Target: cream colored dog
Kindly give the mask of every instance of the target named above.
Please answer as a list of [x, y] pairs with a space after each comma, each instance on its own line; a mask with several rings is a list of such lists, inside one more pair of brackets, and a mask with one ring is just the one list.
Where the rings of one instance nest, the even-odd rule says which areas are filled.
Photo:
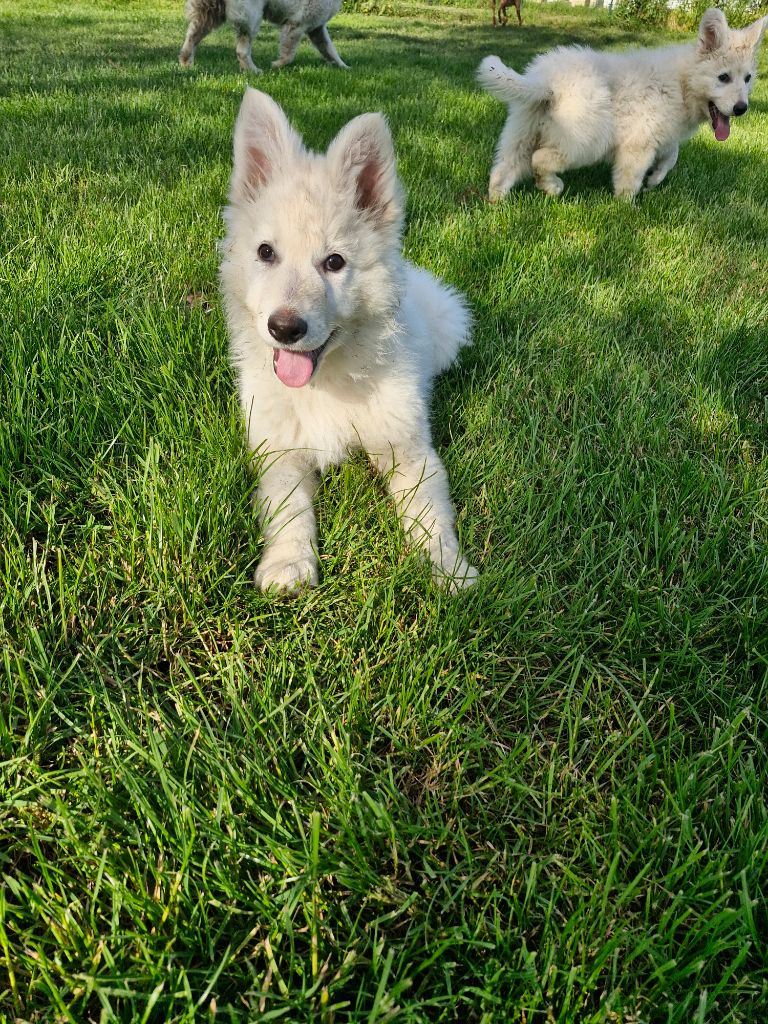
[[301, 39], [305, 34], [327, 62], [342, 68], [347, 67], [338, 54], [329, 36], [326, 24], [340, 9], [342, 0], [187, 0], [186, 9], [188, 29], [179, 57], [181, 66], [192, 66], [196, 47], [205, 36], [226, 21], [235, 27], [237, 58], [243, 70], [255, 73], [261, 71], [252, 60], [252, 41], [264, 18], [281, 27], [279, 58], [271, 64], [276, 69], [292, 62]]
[[700, 19], [698, 42], [655, 49], [639, 49], [622, 52], [599, 52], [583, 47], [561, 47], [535, 57], [522, 76], [505, 66], [497, 56], [484, 58], [477, 75], [481, 86], [509, 105], [508, 117], [498, 143], [489, 186], [490, 200], [500, 200], [517, 182], [533, 176], [538, 187], [551, 195], [559, 195], [564, 187], [560, 172], [606, 160], [613, 163], [613, 185], [616, 196], [634, 197], [644, 185], [650, 189], [661, 182], [676, 163], [680, 143], [688, 139], [702, 122], [710, 119], [716, 140], [725, 141], [730, 133], [730, 117], [745, 114], [754, 82], [756, 54], [768, 21], [763, 17], [745, 29], [730, 30], [721, 11], [712, 7]]
[[388, 483], [409, 536], [429, 554], [437, 580], [450, 588], [471, 584], [477, 573], [460, 554], [446, 472], [431, 442], [429, 416], [430, 383], [469, 341], [469, 315], [461, 298], [426, 271], [409, 264], [400, 254], [404, 206], [388, 124], [380, 114], [359, 115], [342, 129], [323, 156], [308, 152], [278, 105], [264, 93], [247, 90], [234, 133], [234, 160], [220, 278], [250, 447], [260, 458], [257, 500], [265, 544], [255, 581], [263, 589], [291, 590], [318, 582], [317, 541], [312, 499], [322, 470], [362, 448]]

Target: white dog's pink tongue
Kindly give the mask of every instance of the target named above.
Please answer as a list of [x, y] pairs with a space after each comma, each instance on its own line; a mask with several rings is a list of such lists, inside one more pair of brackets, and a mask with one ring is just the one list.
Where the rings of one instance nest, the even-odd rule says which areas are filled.
[[273, 365], [276, 373], [281, 382], [287, 386], [296, 388], [305, 386], [312, 376], [314, 369], [314, 363], [312, 358], [308, 353], [296, 352], [280, 349], [275, 349], [273, 359]]
[[717, 141], [722, 142], [728, 139], [730, 132], [730, 121], [728, 117], [717, 111], [716, 115], [713, 119], [714, 134]]

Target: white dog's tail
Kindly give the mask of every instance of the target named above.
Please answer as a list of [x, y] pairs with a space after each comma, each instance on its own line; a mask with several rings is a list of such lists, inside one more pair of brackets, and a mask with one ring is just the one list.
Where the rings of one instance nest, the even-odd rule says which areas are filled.
[[498, 56], [487, 56], [481, 63], [477, 72], [477, 79], [482, 88], [506, 103], [521, 102], [533, 105], [548, 102], [552, 97], [552, 92], [550, 87], [519, 74], [506, 66]]

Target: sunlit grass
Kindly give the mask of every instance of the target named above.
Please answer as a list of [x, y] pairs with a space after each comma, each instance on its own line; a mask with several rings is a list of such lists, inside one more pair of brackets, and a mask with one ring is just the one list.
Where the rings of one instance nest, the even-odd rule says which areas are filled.
[[[180, 4], [0, 2], [0, 485], [0, 642], [4, 680], [0, 708], [0, 1019], [31, 1021], [334, 1021], [745, 1024], [768, 1018], [768, 819], [766, 810], [768, 666], [768, 345], [765, 241], [768, 230], [768, 86], [758, 81], [751, 111], [721, 146], [704, 130], [686, 145], [669, 181], [631, 207], [611, 199], [607, 167], [571, 172], [557, 202], [525, 186], [494, 208], [483, 200], [503, 107], [474, 87], [474, 67], [490, 51], [519, 68], [537, 51], [564, 40], [623, 47], [635, 38], [603, 12], [524, 4], [524, 27], [493, 31], [487, 6], [378, 5], [390, 15], [340, 15], [330, 31], [351, 72], [331, 70], [304, 44], [292, 69], [253, 80], [280, 101], [311, 147], [323, 148], [347, 118], [374, 108], [388, 114], [410, 203], [405, 250], [467, 293], [475, 314], [476, 344], [436, 387], [433, 431], [451, 479], [463, 542], [483, 576], [475, 589], [452, 600], [432, 587], [427, 566], [406, 547], [386, 496], [361, 458], [328, 473], [319, 497], [322, 586], [293, 600], [265, 598], [250, 583], [260, 548], [216, 282], [216, 246], [229, 169], [232, 123], [245, 85], [227, 29], [203, 41], [192, 73], [175, 64], [185, 25]], [[278, 44], [267, 28], [254, 45], [255, 62], [267, 68]]]

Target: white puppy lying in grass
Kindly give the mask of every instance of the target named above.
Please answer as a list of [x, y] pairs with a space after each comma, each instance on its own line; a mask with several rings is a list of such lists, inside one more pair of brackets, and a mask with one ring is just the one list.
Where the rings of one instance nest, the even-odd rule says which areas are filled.
[[250, 447], [261, 457], [257, 497], [265, 545], [255, 578], [259, 587], [286, 590], [318, 583], [317, 543], [313, 499], [320, 473], [355, 449], [363, 449], [389, 485], [408, 533], [431, 557], [434, 576], [447, 587], [462, 587], [474, 581], [477, 572], [460, 554], [446, 472], [432, 445], [429, 418], [430, 383], [469, 341], [469, 316], [462, 298], [427, 272], [406, 262], [400, 253], [404, 206], [388, 124], [380, 114], [359, 115], [342, 129], [323, 156], [308, 152], [278, 105], [264, 93], [247, 90], [234, 131], [234, 161], [220, 280]]

